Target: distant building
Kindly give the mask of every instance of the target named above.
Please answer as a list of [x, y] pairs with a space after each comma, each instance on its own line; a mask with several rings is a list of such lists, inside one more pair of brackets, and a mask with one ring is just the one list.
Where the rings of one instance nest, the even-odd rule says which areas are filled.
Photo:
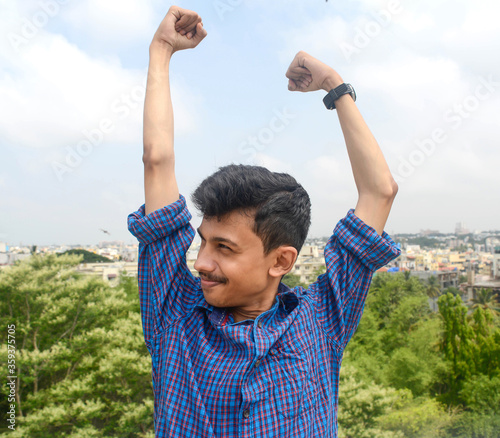
[[496, 248], [500, 246], [500, 239], [493, 237], [489, 237], [485, 239], [485, 251], [490, 253], [493, 254], [495, 253], [496, 249]]
[[457, 235], [461, 235], [468, 234], [470, 233], [466, 226], [464, 222], [460, 222], [456, 224], [455, 233]]
[[492, 274], [493, 279], [498, 280], [500, 280], [500, 246], [496, 246], [495, 249], [493, 257]]
[[99, 277], [104, 281], [114, 285], [118, 282], [120, 272], [125, 271], [125, 276], [137, 277], [138, 271], [138, 264], [135, 262], [132, 263], [128, 262], [116, 262], [112, 263], [82, 263], [77, 266], [75, 270], [83, 274]]
[[186, 254], [186, 259], [187, 265], [190, 270], [191, 273], [195, 276], [199, 276], [199, 272], [194, 269], [194, 265], [196, 261], [198, 255], [199, 249], [199, 244], [195, 244], [193, 243], [189, 249]]
[[437, 230], [425, 229], [427, 230], [421, 230], [419, 234], [423, 236], [435, 236], [441, 233]]
[[291, 273], [300, 277], [300, 283], [309, 284], [316, 281], [318, 271], [323, 267], [325, 267], [325, 262], [323, 252], [317, 245], [304, 245], [301, 250], [297, 258], [297, 260]]
[[17, 261], [26, 259], [31, 257], [31, 252], [26, 248], [12, 248], [13, 252], [6, 243], [0, 241], [0, 266], [4, 266], [4, 267], [12, 265]]
[[450, 287], [458, 288], [459, 281], [459, 277], [460, 273], [456, 270], [452, 271], [418, 271], [412, 272], [412, 276], [414, 276], [424, 281], [425, 282], [432, 276], [436, 277], [438, 281], [441, 292]]

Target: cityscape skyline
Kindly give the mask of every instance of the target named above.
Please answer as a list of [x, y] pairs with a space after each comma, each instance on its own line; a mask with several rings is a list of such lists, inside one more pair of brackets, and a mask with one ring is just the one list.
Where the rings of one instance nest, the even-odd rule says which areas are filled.
[[[109, 233], [109, 238], [100, 240], [95, 242], [80, 242], [75, 240], [74, 242], [54, 242], [50, 243], [44, 242], [25, 242], [21, 241], [17, 243], [5, 241], [0, 234], [0, 252], [2, 252], [5, 245], [10, 248], [28, 247], [37, 246], [38, 249], [41, 248], [57, 246], [58, 247], [76, 247], [80, 246], [85, 247], [99, 247], [109, 245], [115, 245], [122, 244], [126, 246], [140, 243], [131, 235], [127, 240], [119, 239], [113, 239]], [[391, 237], [399, 239], [405, 236], [415, 236], [426, 237], [445, 236], [450, 239], [453, 235], [458, 240], [463, 239], [470, 235], [479, 235], [481, 239], [486, 239], [488, 236], [500, 238], [500, 229], [482, 230], [475, 230], [463, 229], [458, 232], [458, 224], [467, 225], [462, 222], [455, 224], [455, 231], [445, 232], [434, 229], [422, 229], [417, 232], [401, 233], [390, 233]], [[316, 240], [329, 239], [329, 235], [313, 235], [309, 234], [306, 239], [306, 243]], [[199, 235], [196, 233], [192, 243], [200, 241]]]

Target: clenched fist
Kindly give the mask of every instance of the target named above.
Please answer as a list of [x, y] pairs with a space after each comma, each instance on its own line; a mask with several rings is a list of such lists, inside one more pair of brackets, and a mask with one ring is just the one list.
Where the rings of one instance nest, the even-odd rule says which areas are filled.
[[158, 42], [171, 47], [172, 53], [177, 51], [196, 47], [206, 36], [207, 32], [203, 27], [202, 19], [196, 12], [180, 8], [176, 6], [172, 6], [161, 23], [153, 38], [153, 42]]
[[332, 68], [303, 51], [299, 51], [293, 60], [286, 73], [286, 76], [289, 80], [288, 87], [290, 91], [298, 91], [307, 92], [322, 89], [328, 92], [333, 88], [343, 83], [343, 81], [339, 74]]

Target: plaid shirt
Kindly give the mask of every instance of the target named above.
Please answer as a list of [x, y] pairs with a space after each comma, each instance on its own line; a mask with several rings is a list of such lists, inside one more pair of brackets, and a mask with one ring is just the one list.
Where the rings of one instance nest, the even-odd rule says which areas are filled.
[[358, 325], [373, 272], [399, 255], [399, 250], [387, 234], [379, 235], [350, 211], [337, 225], [325, 249], [326, 271], [307, 290], [297, 286], [292, 290], [281, 283], [273, 307], [256, 318], [236, 323], [226, 309], [213, 307], [205, 301], [199, 279], [190, 273], [185, 256], [195, 233], [189, 222], [191, 218], [184, 197], [146, 216], [144, 204], [127, 218], [129, 230], [139, 241], [139, 265], [138, 278], [142, 319], [145, 342], [152, 357], [152, 374], [155, 400], [154, 415], [156, 437], [218, 438], [241, 437], [322, 437], [337, 437], [337, 411], [339, 374], [344, 348]]

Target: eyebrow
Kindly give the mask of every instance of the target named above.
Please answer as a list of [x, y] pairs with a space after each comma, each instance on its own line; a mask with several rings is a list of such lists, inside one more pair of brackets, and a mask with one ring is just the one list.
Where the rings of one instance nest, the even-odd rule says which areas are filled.
[[[239, 245], [233, 241], [229, 239], [222, 237], [214, 237], [210, 239], [212, 242], [227, 243], [231, 245], [236, 248], [239, 248]], [[197, 227], [197, 231], [200, 236], [203, 240], [206, 240], [202, 234], [199, 227], [198, 229]]]

